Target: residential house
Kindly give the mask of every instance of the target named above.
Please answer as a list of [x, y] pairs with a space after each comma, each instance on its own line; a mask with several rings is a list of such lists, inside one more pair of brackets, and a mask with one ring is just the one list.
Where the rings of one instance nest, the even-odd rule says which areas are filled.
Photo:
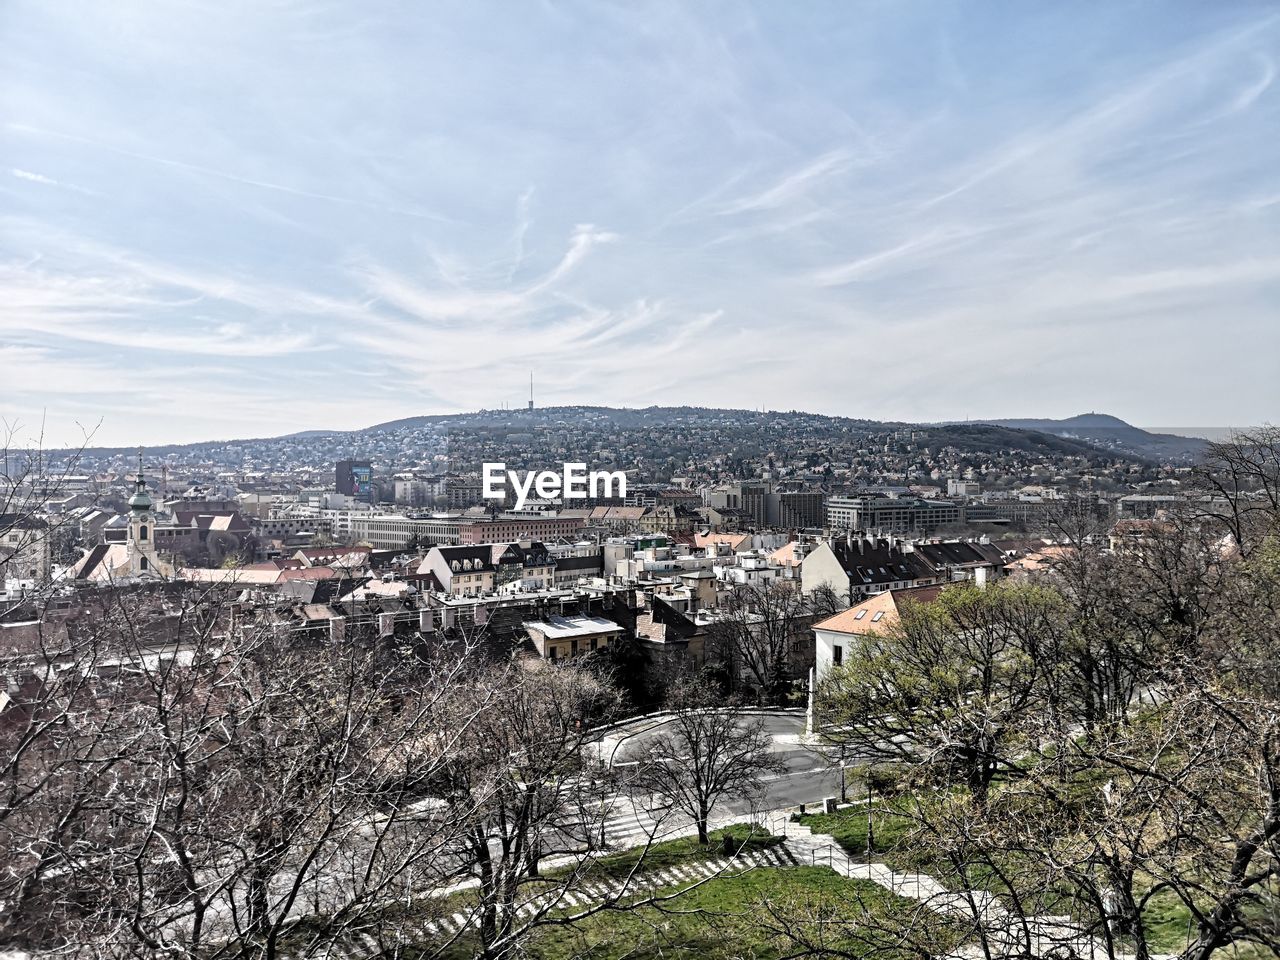
[[541, 542], [526, 540], [512, 543], [447, 546], [432, 548], [418, 568], [419, 573], [432, 572], [446, 593], [463, 596], [476, 596], [497, 591], [510, 592], [547, 589], [553, 586], [556, 561]]
[[843, 664], [846, 652], [851, 646], [888, 629], [899, 620], [905, 606], [912, 604], [926, 604], [935, 601], [943, 588], [939, 585], [892, 589], [876, 594], [827, 619], [814, 624], [816, 676], [820, 681], [832, 668]]

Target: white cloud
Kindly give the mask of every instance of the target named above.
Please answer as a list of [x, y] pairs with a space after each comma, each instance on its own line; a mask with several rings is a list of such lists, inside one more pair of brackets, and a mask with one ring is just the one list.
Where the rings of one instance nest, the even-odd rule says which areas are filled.
[[42, 174], [18, 168], [11, 168], [9, 172], [13, 177], [42, 185], [60, 188], [87, 195], [95, 195], [94, 192], [74, 184], [64, 182]]
[[[1277, 404], [1274, 270], [1280, 258], [1280, 117], [1273, 98], [1279, 19], [1253, 8], [1193, 4], [1156, 32], [1144, 7], [1118, 9], [1104, 24], [1052, 6], [967, 11], [962, 24], [930, 5], [896, 4], [862, 10], [766, 5], [730, 18], [682, 5], [514, 7], [492, 13], [404, 6], [393, 15], [342, 4], [184, 5], [181, 15], [122, 0], [96, 11], [23, 3], [6, 19], [6, 218], [0, 229], [0, 396], [23, 409], [106, 410], [120, 434], [154, 430], [204, 436], [371, 422], [402, 414], [520, 401], [531, 365], [538, 368], [539, 402], [697, 402], [751, 407], [782, 389], [790, 406], [886, 417], [954, 417], [958, 381], [973, 414], [1018, 413], [1029, 390], [1073, 414], [1071, 398], [1115, 383], [1116, 414], [1149, 421], [1256, 419]], [[1249, 344], [1225, 375], [1186, 346], [1196, 330], [1211, 330], [1205, 360], [1232, 342]], [[1115, 378], [1117, 344], [1161, 377]], [[94, 203], [70, 203], [60, 190], [94, 191]], [[149, 412], [132, 412], [119, 390], [135, 392]]]

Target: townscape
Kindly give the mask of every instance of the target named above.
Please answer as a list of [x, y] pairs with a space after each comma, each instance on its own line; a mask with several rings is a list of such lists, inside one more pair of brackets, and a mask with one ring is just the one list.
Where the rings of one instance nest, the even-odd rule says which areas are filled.
[[1280, 960], [1280, 11], [1275, 0], [802, 0], [3, 0], [0, 25], [0, 960]]
[[[722, 411], [587, 411], [583, 429], [567, 430], [578, 410], [529, 410], [349, 434], [349, 457], [329, 464], [339, 438], [265, 440], [162, 452], [10, 449], [0, 536], [6, 851], [4, 939], [27, 953], [500, 957], [547, 949], [608, 950], [623, 927], [676, 949], [701, 937], [675, 918], [692, 908], [732, 943], [822, 955], [891, 949], [961, 957], [1081, 950], [1116, 958], [1274, 947], [1280, 844], [1275, 547], [1280, 517], [1280, 440], [1270, 428], [1161, 461], [1018, 428], [929, 428], [762, 413]], [[582, 456], [626, 472], [626, 495], [584, 502], [482, 500], [476, 461], [521, 455], [528, 464]], [[661, 457], [659, 436], [675, 432], [705, 454]], [[724, 898], [752, 903], [747, 926]]]

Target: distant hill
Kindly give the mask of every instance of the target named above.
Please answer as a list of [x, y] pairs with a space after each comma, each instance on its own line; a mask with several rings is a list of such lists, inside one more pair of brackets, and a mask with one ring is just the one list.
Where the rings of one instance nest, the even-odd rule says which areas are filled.
[[[534, 440], [570, 459], [592, 458], [601, 450], [627, 468], [650, 469], [656, 463], [682, 463], [701, 458], [743, 461], [766, 456], [819, 457], [823, 450], [857, 451], [871, 437], [901, 457], [911, 450], [954, 448], [970, 455], [994, 455], [1010, 450], [1051, 457], [1077, 457], [1099, 465], [1116, 460], [1150, 463], [1157, 460], [1182, 459], [1204, 442], [1149, 434], [1115, 419], [1093, 416], [1065, 421], [1025, 420], [939, 424], [909, 424], [788, 411], [666, 406], [623, 408], [579, 405], [539, 408], [531, 415], [525, 410], [489, 410], [402, 418], [351, 431], [308, 430], [282, 437], [195, 442], [147, 448], [148, 458], [169, 456], [216, 465], [259, 470], [302, 464], [326, 464], [352, 455], [405, 463], [437, 455], [445, 448], [458, 463], [482, 462], [497, 449], [506, 457], [546, 452]], [[134, 448], [93, 448], [82, 451], [87, 464], [133, 454]]]
[[[741, 433], [743, 454], [755, 452], [760, 437], [794, 430], [796, 436], [835, 438], [848, 431], [910, 430], [926, 445], [950, 446], [968, 453], [991, 453], [1009, 449], [1054, 456], [1100, 457], [1105, 452], [1118, 459], [1143, 460], [1145, 456], [1057, 433], [983, 423], [921, 425], [810, 414], [798, 411], [737, 410], [726, 408], [681, 407], [614, 408], [591, 406], [538, 408], [534, 422], [589, 423], [594, 429], [647, 430], [669, 433], [673, 441], [687, 430], [713, 423], [731, 422]], [[457, 439], [466, 433], [523, 431], [530, 422], [528, 413], [522, 410], [477, 411], [477, 413], [411, 417], [373, 425], [360, 432], [370, 434], [446, 427]]]
[[1006, 419], [981, 421], [999, 426], [1022, 430], [1030, 430], [1083, 441], [1102, 448], [1149, 459], [1190, 461], [1200, 458], [1207, 446], [1207, 441], [1197, 438], [1149, 432], [1110, 415], [1097, 413], [1088, 413], [1065, 419]]

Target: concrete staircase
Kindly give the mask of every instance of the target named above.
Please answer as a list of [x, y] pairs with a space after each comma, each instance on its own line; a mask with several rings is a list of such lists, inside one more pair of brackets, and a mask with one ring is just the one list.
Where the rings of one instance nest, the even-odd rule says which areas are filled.
[[[519, 920], [528, 920], [537, 912], [586, 910], [614, 898], [636, 898], [679, 893], [716, 876], [735, 876], [759, 868], [791, 867], [797, 865], [794, 855], [787, 843], [739, 855], [691, 861], [656, 870], [645, 871], [629, 878], [610, 878], [579, 883], [569, 890], [559, 888], [531, 897], [517, 909]], [[417, 921], [401, 932], [403, 945], [439, 943], [479, 923], [478, 916], [471, 911], [459, 911], [450, 915]], [[351, 933], [327, 955], [337, 960], [369, 960], [385, 951], [369, 934]]]
[[[1105, 942], [1086, 931], [1080, 922], [1066, 915], [1044, 915], [1021, 919], [1012, 915], [992, 893], [977, 890], [953, 891], [926, 874], [896, 872], [886, 864], [864, 862], [853, 858], [828, 834], [816, 834], [806, 825], [790, 821], [789, 815], [766, 818], [766, 824], [773, 833], [785, 837], [785, 843], [797, 864], [829, 867], [842, 876], [871, 881], [898, 896], [918, 902], [934, 912], [968, 919], [985, 936], [992, 957], [1052, 957], [1107, 958]], [[940, 960], [984, 960], [987, 955], [980, 942], [969, 942]], [[1155, 955], [1151, 960], [1173, 960], [1175, 955]]]

